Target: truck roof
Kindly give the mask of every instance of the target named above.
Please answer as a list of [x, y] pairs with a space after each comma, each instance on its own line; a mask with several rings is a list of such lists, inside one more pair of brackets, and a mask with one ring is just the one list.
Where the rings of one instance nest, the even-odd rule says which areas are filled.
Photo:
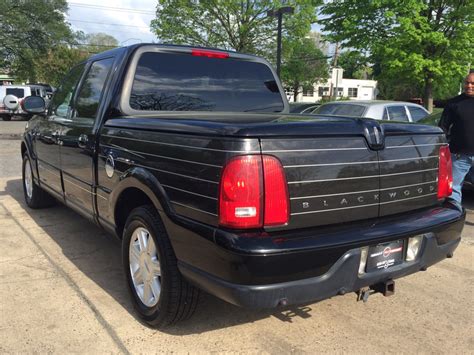
[[229, 50], [218, 48], [207, 47], [186, 45], [164, 44], [148, 43], [139, 43], [128, 46], [116, 48], [99, 53], [92, 56], [86, 60], [93, 60], [93, 61], [114, 55], [123, 55], [127, 53], [130, 53], [141, 47], [149, 46], [153, 46], [158, 48], [169, 49], [173, 49], [177, 51], [181, 50], [194, 49], [201, 49], [210, 50], [228, 53], [234, 56], [243, 57], [247, 57], [252, 59], [261, 58], [251, 54], [245, 54], [231, 50]]

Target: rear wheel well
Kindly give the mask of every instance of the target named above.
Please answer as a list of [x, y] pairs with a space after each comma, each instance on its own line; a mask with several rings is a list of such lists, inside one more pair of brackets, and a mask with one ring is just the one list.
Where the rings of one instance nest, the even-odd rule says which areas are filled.
[[123, 231], [126, 221], [132, 210], [138, 207], [148, 205], [154, 205], [151, 199], [141, 190], [137, 188], [132, 187], [124, 190], [120, 195], [117, 201], [114, 211], [114, 216], [117, 234], [118, 234], [119, 238], [122, 238]]

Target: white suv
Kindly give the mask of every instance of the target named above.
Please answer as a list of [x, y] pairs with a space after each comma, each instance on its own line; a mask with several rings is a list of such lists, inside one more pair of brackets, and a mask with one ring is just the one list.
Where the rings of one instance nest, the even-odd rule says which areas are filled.
[[40, 96], [47, 101], [48, 97], [46, 87], [39, 85], [6, 85], [4, 86], [0, 86], [0, 117], [5, 121], [10, 121], [13, 116], [21, 116], [27, 119], [31, 118], [31, 115], [25, 112], [21, 107], [21, 103], [26, 96]]

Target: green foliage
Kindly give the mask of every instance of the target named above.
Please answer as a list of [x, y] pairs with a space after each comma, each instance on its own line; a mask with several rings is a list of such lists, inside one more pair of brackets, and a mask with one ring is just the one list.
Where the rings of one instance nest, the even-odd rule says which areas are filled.
[[309, 32], [311, 24], [316, 20], [316, 6], [321, 4], [323, 0], [292, 0], [288, 1], [268, 0], [211, 0], [207, 1], [165, 0], [159, 0], [156, 12], [156, 18], [151, 23], [151, 28], [162, 42], [167, 43], [184, 44], [220, 48], [265, 56], [271, 60], [275, 47], [277, 22], [275, 18], [267, 16], [267, 11], [284, 6], [295, 6], [295, 13], [290, 15], [284, 15], [283, 26], [286, 38], [301, 38]]
[[285, 41], [284, 46], [285, 50], [281, 70], [281, 77], [283, 82], [287, 85], [292, 87], [295, 101], [301, 87], [306, 88], [313, 87], [313, 84], [328, 78], [329, 69], [327, 59], [322, 52], [316, 45], [314, 40], [310, 38], [304, 38], [299, 40]]
[[340, 54], [338, 60], [337, 64], [344, 69], [344, 77], [351, 79], [367, 79], [371, 77], [373, 71], [368, 63], [369, 59], [361, 53], [357, 51], [345, 51]]
[[343, 43], [345, 47], [368, 51], [374, 63], [378, 65], [379, 80], [390, 82], [406, 82], [406, 87], [416, 87], [421, 88], [417, 96], [425, 96], [425, 102], [432, 97], [433, 93], [440, 96], [451, 94], [456, 85], [467, 72], [468, 63], [473, 62], [474, 24], [474, 2], [469, 0], [342, 0], [329, 2], [324, 6], [322, 11], [327, 17], [322, 21], [325, 30], [331, 32], [331, 40]]
[[50, 50], [47, 55], [38, 60], [35, 61], [36, 70], [38, 81], [48, 83], [54, 86], [58, 86], [61, 81], [69, 70], [80, 62], [86, 59], [90, 54], [79, 49], [71, 48], [64, 46], [59, 46]]
[[116, 38], [110, 35], [103, 33], [91, 33], [89, 34], [83, 35], [78, 38], [78, 42], [85, 44], [85, 46], [82, 46], [82, 49], [91, 53], [98, 53], [118, 47], [118, 42]]
[[64, 15], [67, 9], [67, 0], [50, 0], [46, 1], [34, 0], [0, 0], [0, 70], [8, 72], [14, 72], [21, 78], [37, 81], [37, 75], [33, 61], [46, 55], [48, 51], [62, 43], [72, 40], [72, 33], [65, 19]]

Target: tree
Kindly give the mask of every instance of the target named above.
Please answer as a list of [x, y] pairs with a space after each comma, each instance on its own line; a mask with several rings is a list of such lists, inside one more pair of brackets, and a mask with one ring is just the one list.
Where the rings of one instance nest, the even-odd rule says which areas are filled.
[[287, 85], [291, 86], [295, 102], [302, 88], [312, 88], [316, 82], [328, 79], [329, 73], [329, 69], [327, 59], [321, 50], [317, 48], [315, 41], [310, 38], [304, 38], [300, 40], [285, 41], [285, 45], [286, 51], [283, 60], [281, 74], [282, 81]]
[[467, 65], [473, 60], [474, 26], [474, 2], [470, 0], [347, 0], [327, 2], [323, 7], [321, 12], [327, 16], [323, 21], [324, 30], [330, 32], [330, 36], [333, 41], [341, 41], [346, 47], [369, 51], [370, 55], [379, 61], [381, 73], [387, 78], [417, 82], [422, 88], [425, 106], [432, 111], [433, 93], [442, 88], [449, 88], [467, 72]]
[[368, 58], [364, 55], [358, 51], [344, 51], [339, 55], [338, 60], [338, 65], [344, 69], [344, 77], [351, 79], [368, 79], [372, 73], [372, 69], [368, 62]]
[[118, 47], [118, 42], [116, 38], [110, 35], [103, 33], [92, 33], [83, 35], [83, 39], [78, 41], [81, 42], [85, 45], [84, 49], [92, 53], [97, 53], [112, 49]]
[[295, 6], [295, 13], [284, 17], [283, 23], [284, 33], [286, 37], [296, 38], [305, 36], [308, 32], [312, 23], [316, 22], [316, 6], [321, 4], [323, 0], [292, 0], [288, 1], [268, 0], [217, 0], [205, 1], [159, 0], [156, 12], [156, 19], [152, 20], [151, 27], [159, 39], [164, 42], [222, 48], [261, 55], [271, 58], [275, 48], [276, 34], [276, 22], [274, 18], [267, 16], [267, 11], [284, 6]]
[[60, 44], [72, 40], [72, 32], [65, 20], [65, 13], [67, 9], [67, 4], [66, 0], [33, 1], [1, 0], [0, 21], [0, 70], [11, 71], [15, 68], [18, 75], [32, 81], [36, 81], [36, 75], [33, 63], [35, 59], [47, 54], [50, 49]]
[[58, 86], [61, 81], [71, 68], [88, 57], [89, 53], [82, 50], [63, 45], [52, 49], [44, 56], [34, 61], [36, 75], [39, 82], [47, 83], [53, 86]]

